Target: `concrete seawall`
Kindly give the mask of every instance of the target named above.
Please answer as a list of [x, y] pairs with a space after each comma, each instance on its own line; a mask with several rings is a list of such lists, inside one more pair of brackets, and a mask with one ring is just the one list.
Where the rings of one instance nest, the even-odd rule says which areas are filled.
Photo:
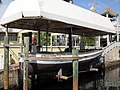
[[105, 66], [106, 68], [111, 67], [116, 65], [120, 65], [120, 47], [116, 47], [114, 48], [110, 51], [104, 56], [105, 62]]
[[[8, 68], [10, 68], [9, 73], [9, 86], [10, 88], [18, 86], [18, 69], [19, 69], [18, 65], [13, 65]], [[4, 88], [4, 79], [3, 74], [4, 76], [4, 70], [0, 70], [0, 89]]]

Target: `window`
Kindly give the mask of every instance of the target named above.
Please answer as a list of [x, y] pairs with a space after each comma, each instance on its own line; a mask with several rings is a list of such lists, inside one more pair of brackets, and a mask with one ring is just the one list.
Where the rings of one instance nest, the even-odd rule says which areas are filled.
[[[8, 34], [9, 36], [9, 41], [17, 41], [17, 33], [10, 33]], [[0, 41], [4, 41], [4, 39], [5, 33], [0, 33]]]

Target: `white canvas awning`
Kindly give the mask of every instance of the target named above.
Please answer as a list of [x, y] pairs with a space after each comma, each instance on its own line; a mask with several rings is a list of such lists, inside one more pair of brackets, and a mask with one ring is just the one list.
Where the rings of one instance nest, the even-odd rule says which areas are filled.
[[77, 6], [61, 0], [16, 0], [12, 2], [11, 2], [4, 14], [1, 20], [1, 24], [4, 26], [6, 26], [9, 28], [15, 28], [26, 29], [37, 30], [53, 32], [60, 33], [68, 33], [70, 32], [70, 28], [72, 28], [72, 32], [73, 34], [96, 35], [111, 33], [116, 33], [116, 31], [111, 22], [109, 19], [96, 13], [90, 11]]
[[[11, 33], [17, 33], [21, 31], [21, 29], [16, 29], [10, 28], [8, 31]], [[0, 32], [6, 32], [6, 28], [0, 25]]]
[[33, 33], [37, 33], [37, 31], [31, 30], [22, 30], [18, 33], [22, 33], [20, 34], [25, 33], [32, 32]]

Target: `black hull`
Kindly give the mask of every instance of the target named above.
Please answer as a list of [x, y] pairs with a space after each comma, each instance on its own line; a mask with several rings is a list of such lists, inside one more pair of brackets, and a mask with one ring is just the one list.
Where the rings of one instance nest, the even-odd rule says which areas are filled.
[[[29, 63], [29, 74], [57, 74], [57, 72], [61, 69], [62, 69], [63, 75], [70, 74], [72, 74], [72, 61], [71, 63], [67, 63], [57, 64], [42, 64], [38, 63], [40, 64], [36, 63]], [[80, 72], [85, 71], [89, 71], [89, 70], [91, 66], [91, 64], [94, 68], [98, 68], [101, 67], [102, 64], [100, 60], [100, 56], [97, 57], [89, 60], [81, 61], [79, 61], [79, 71], [82, 71]]]

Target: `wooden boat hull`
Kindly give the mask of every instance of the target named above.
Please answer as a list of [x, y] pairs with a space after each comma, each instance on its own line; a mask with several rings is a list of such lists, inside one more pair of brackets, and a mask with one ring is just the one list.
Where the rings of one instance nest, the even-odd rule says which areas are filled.
[[[57, 61], [59, 60], [54, 61], [53, 59], [53, 61], [41, 60], [43, 61], [33, 60], [29, 62], [29, 74], [40, 74], [45, 73], [43, 74], [48, 73], [53, 73], [57, 74], [57, 73], [61, 68], [64, 75], [67, 74], [73, 73], [72, 72], [72, 61], [68, 60], [69, 61], [64, 60], [66, 61], [62, 60], [64, 61]], [[90, 54], [86, 56], [82, 55], [84, 56], [83, 58], [79, 60], [79, 71], [88, 71], [92, 65], [93, 68], [94, 67], [99, 67], [102, 63], [100, 60], [101, 54], [102, 56], [102, 51], [99, 51], [99, 52], [91, 54]], [[20, 64], [22, 63], [21, 61]]]

